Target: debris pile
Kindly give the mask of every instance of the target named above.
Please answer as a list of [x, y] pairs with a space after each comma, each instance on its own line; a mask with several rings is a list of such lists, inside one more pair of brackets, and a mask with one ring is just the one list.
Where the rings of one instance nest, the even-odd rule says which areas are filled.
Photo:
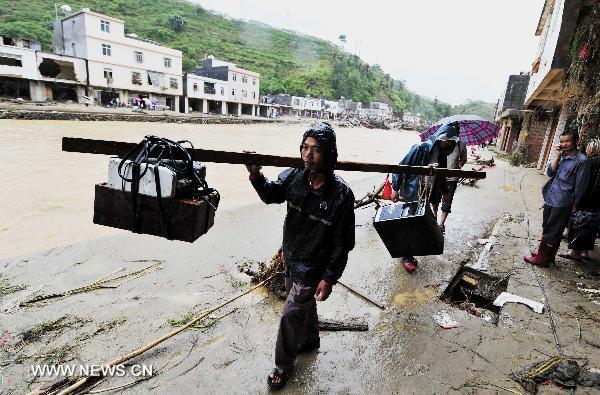
[[394, 118], [389, 118], [383, 119], [363, 117], [352, 115], [340, 119], [336, 124], [340, 127], [363, 127], [371, 129], [397, 130], [404, 129], [411, 129], [410, 125], [406, 124], [402, 121], [398, 119]]
[[247, 261], [241, 262], [238, 266], [239, 271], [248, 275], [252, 278], [252, 283], [258, 283], [265, 280], [274, 274], [278, 273], [274, 278], [265, 285], [265, 288], [282, 300], [286, 298], [286, 294], [284, 274], [284, 265], [282, 252], [280, 249], [271, 259], [269, 263], [265, 262]]
[[537, 393], [539, 384], [553, 383], [562, 387], [574, 390], [578, 385], [600, 389], [600, 372], [596, 369], [585, 369], [574, 360], [570, 359], [553, 357], [548, 360], [534, 363], [523, 369], [512, 374], [512, 378], [520, 384], [527, 391], [531, 393]]

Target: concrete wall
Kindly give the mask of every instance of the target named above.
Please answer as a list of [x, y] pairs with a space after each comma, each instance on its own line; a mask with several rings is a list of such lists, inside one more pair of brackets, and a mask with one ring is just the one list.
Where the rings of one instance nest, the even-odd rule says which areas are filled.
[[500, 113], [505, 110], [510, 109], [514, 109], [518, 110], [523, 109], [524, 102], [528, 87], [530, 76], [528, 75], [510, 75], [505, 93], [499, 106]]
[[[38, 74], [38, 79], [45, 81], [72, 84], [80, 84], [85, 85], [87, 82], [87, 73], [86, 62], [84, 59], [40, 52], [37, 52], [36, 66]], [[56, 62], [60, 66], [68, 68], [72, 67], [74, 74], [74, 78], [60, 78], [62, 73], [55, 78], [45, 77], [39, 71], [39, 66], [45, 59], [50, 59]]]
[[540, 37], [540, 44], [538, 48], [538, 53], [535, 58], [540, 57], [540, 63], [538, 72], [532, 74], [530, 80], [525, 100], [529, 101], [531, 96], [540, 85], [548, 73], [551, 69], [562, 23], [562, 17], [564, 5], [566, 0], [555, 0], [552, 13], [548, 19]]
[[21, 62], [21, 66], [4, 65], [0, 65], [0, 76], [19, 78], [23, 78], [33, 80], [37, 79], [36, 51], [31, 49], [24, 48], [20, 48], [12, 46], [0, 45], [0, 57], [4, 57], [17, 60]]
[[537, 162], [541, 154], [542, 148], [544, 145], [545, 136], [548, 130], [548, 126], [552, 124], [552, 118], [546, 113], [541, 113], [535, 117], [535, 121], [529, 123], [527, 131], [523, 133], [522, 139], [520, 139], [519, 144], [527, 146], [528, 158], [529, 162]]
[[582, 0], [555, 0], [553, 6], [552, 13], [547, 20], [541, 32], [538, 53], [535, 59], [540, 58], [540, 62], [538, 72], [532, 73], [527, 91], [525, 103], [530, 104], [534, 100], [536, 95], [545, 84], [555, 76], [549, 74], [553, 71], [564, 71], [569, 65], [569, 53], [571, 40], [575, 31]]
[[[229, 85], [226, 81], [195, 75], [197, 74], [187, 74], [185, 80], [185, 86], [188, 98], [193, 98], [213, 100], [227, 100], [229, 97], [228, 90], [229, 92]], [[215, 94], [206, 93], [204, 90], [204, 83], [206, 82], [214, 84], [215, 90]], [[195, 84], [198, 89], [193, 89]]]

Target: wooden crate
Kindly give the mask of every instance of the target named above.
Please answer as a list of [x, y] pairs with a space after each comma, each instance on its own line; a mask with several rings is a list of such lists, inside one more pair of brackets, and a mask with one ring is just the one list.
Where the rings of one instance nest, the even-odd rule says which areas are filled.
[[[163, 210], [167, 225], [167, 230], [162, 222], [158, 199], [150, 196], [138, 195], [138, 226], [135, 230], [135, 218], [132, 206], [132, 193], [109, 188], [105, 182], [95, 185], [94, 216], [92, 221], [96, 224], [133, 231], [137, 233], [149, 234], [175, 240], [193, 242], [208, 231], [214, 223], [215, 209], [204, 200], [168, 198], [162, 199]], [[217, 207], [219, 202], [219, 196], [214, 192], [208, 197], [213, 206]]]

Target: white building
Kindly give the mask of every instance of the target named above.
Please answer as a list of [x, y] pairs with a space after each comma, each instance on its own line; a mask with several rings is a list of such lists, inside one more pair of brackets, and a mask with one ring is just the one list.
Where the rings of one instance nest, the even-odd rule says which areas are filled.
[[71, 100], [75, 102], [84, 102], [85, 88], [87, 81], [87, 75], [85, 60], [71, 57], [41, 52], [41, 47], [38, 42], [26, 40], [16, 40], [6, 37], [0, 37], [0, 81], [0, 95], [28, 98], [34, 101], [59, 100]]
[[[218, 105], [222, 114], [247, 115], [258, 115], [260, 80], [260, 74], [255, 72], [238, 67], [232, 63], [215, 59], [212, 55], [203, 60], [203, 66], [195, 71], [195, 75], [211, 79], [202, 82], [219, 81], [214, 83], [219, 86], [215, 99], [221, 103]], [[220, 86], [225, 88], [224, 94], [221, 94]], [[209, 100], [209, 97], [197, 97], [199, 98]], [[210, 102], [206, 104], [210, 107]], [[188, 96], [190, 92], [188, 89]]]
[[360, 112], [361, 107], [362, 109], [362, 103], [360, 102], [354, 102], [353, 100], [342, 97], [339, 101], [339, 106], [340, 114], [347, 115], [345, 116], [352, 115], [358, 115]]
[[322, 115], [323, 103], [322, 99], [317, 98], [294, 96], [292, 96], [291, 104], [293, 111], [293, 115], [298, 117], [302, 116], [314, 118], [321, 118]]
[[370, 118], [378, 119], [382, 119], [387, 118], [391, 116], [391, 110], [390, 106], [386, 103], [380, 102], [370, 102], [362, 106], [359, 110], [359, 115], [364, 116]]
[[55, 53], [83, 58], [88, 61], [89, 84], [93, 91], [94, 98], [100, 102], [107, 103], [115, 97], [119, 97], [124, 104], [137, 95], [157, 99], [160, 104], [172, 109], [179, 109], [179, 99], [183, 92], [182, 79], [182, 52], [168, 48], [151, 41], [138, 39], [134, 34], [124, 35], [124, 21], [94, 12], [87, 8], [54, 22], [54, 31], [53, 44]]
[[324, 100], [323, 118], [336, 119], [340, 112], [339, 102], [337, 101]]
[[184, 78], [184, 86], [183, 113], [197, 112], [225, 114], [227, 110], [226, 105], [226, 100], [229, 96], [230, 85], [225, 81], [193, 74], [187, 74]]
[[305, 111], [304, 115], [313, 118], [321, 118], [322, 116], [323, 104], [323, 100], [319, 98], [313, 98], [307, 97], [305, 104]]
[[406, 123], [410, 124], [414, 126], [420, 126], [421, 124], [421, 115], [420, 113], [414, 114], [408, 111], [404, 111], [402, 114], [402, 121]]

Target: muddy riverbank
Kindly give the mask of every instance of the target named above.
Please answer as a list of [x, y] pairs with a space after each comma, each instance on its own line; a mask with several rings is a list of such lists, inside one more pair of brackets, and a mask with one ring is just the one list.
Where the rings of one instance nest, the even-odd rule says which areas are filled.
[[[528, 236], [536, 241], [541, 230], [540, 189], [546, 179], [534, 169], [513, 168], [500, 161], [476, 187], [460, 186], [447, 225], [444, 255], [421, 257], [418, 272], [407, 275], [397, 260], [390, 257], [372, 225], [373, 206], [356, 210], [356, 244], [341, 280], [387, 306], [384, 312], [336, 286], [329, 300], [319, 304], [319, 314], [324, 318], [365, 320], [369, 325], [368, 332], [321, 332], [321, 350], [300, 356], [296, 373], [283, 393], [454, 393], [458, 394], [524, 392], [510, 377], [511, 372], [558, 354], [557, 338], [565, 355], [576, 357], [589, 368], [600, 368], [599, 300], [593, 295], [580, 290], [600, 288], [598, 259], [583, 265], [561, 259], [550, 269], [534, 269], [524, 264], [521, 256], [529, 251]], [[17, 175], [5, 176], [24, 195], [43, 195], [58, 208], [45, 211], [34, 197], [22, 203], [15, 193], [1, 202], [3, 208], [32, 207], [29, 217], [7, 210], [13, 221], [14, 239], [5, 238], [23, 251], [0, 259], [1, 280], [11, 292], [0, 296], [0, 382], [5, 393], [23, 393], [55, 378], [34, 376], [30, 365], [61, 363], [81, 365], [103, 363], [126, 354], [172, 330], [174, 323], [226, 300], [251, 286], [249, 277], [236, 271], [240, 262], [269, 261], [280, 244], [284, 205], [263, 205], [249, 186], [245, 170], [237, 166], [208, 166], [209, 180], [221, 189], [224, 198], [213, 228], [193, 244], [110, 230], [91, 224], [92, 183], [105, 176], [106, 157], [59, 152], [60, 136], [67, 135], [136, 141], [147, 132], [143, 124], [131, 129], [115, 124], [86, 124], [74, 131], [74, 123], [24, 124], [7, 124], [27, 138], [45, 136], [32, 152], [15, 146], [2, 154], [34, 160], [37, 156], [55, 168], [50, 174], [30, 163], [26, 174], [45, 187], [23, 186]], [[218, 311], [199, 329], [188, 331], [135, 358], [132, 363], [155, 367], [155, 376], [123, 391], [127, 393], [268, 393], [265, 376], [270, 372], [281, 301], [259, 290]], [[556, 338], [548, 317], [520, 304], [508, 304], [499, 310], [497, 322], [487, 321], [439, 298], [463, 265], [475, 266], [505, 281], [507, 291], [552, 307]], [[222, 126], [206, 129], [177, 125], [177, 129], [159, 130], [170, 138], [188, 137], [202, 148], [235, 150], [248, 149], [263, 153], [295, 154], [302, 127], [235, 128]], [[339, 129], [340, 159], [392, 162], [416, 140], [416, 134]], [[152, 265], [157, 267], [112, 286], [23, 306], [18, 304], [36, 295], [57, 293], [91, 283], [111, 273], [128, 275]], [[383, 175], [344, 174], [357, 196], [381, 182]], [[460, 326], [443, 330], [432, 317], [444, 309]], [[135, 378], [129, 375], [104, 380], [95, 391], [131, 383]], [[35, 249], [19, 242], [29, 232], [36, 235]], [[477, 240], [497, 238], [488, 250]], [[53, 227], [60, 242], [53, 245], [48, 227]], [[579, 388], [576, 393], [599, 393], [595, 389]], [[279, 169], [264, 169], [271, 178]], [[545, 385], [543, 391], [555, 391], [554, 386]]]

